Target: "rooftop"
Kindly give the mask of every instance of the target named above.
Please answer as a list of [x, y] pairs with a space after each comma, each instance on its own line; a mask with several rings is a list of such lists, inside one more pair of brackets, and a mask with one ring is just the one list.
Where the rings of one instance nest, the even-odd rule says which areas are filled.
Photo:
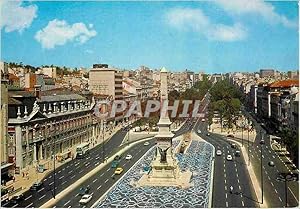
[[286, 88], [296, 86], [298, 87], [299, 85], [299, 80], [282, 80], [280, 81], [274, 82], [270, 84], [270, 88]]

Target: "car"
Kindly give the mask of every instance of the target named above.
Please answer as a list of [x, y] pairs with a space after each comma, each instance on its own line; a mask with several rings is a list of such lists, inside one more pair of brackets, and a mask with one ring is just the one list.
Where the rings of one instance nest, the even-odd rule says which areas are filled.
[[118, 160], [114, 160], [111, 165], [111, 168], [115, 168], [119, 165], [119, 161]]
[[238, 150], [235, 151], [235, 156], [238, 157], [240, 157], [240, 151]]
[[30, 188], [31, 191], [37, 191], [38, 190], [42, 187], [43, 183], [39, 181], [38, 182], [34, 182], [32, 186]]
[[198, 130], [197, 133], [200, 134], [201, 134], [201, 130]]
[[115, 174], [118, 175], [119, 175], [123, 172], [123, 168], [119, 167], [115, 170]]
[[127, 160], [128, 160], [132, 159], [132, 155], [128, 154], [125, 158]]
[[231, 160], [233, 159], [231, 155], [227, 155], [227, 158], [225, 158], [229, 161], [233, 161]]
[[22, 194], [17, 194], [19, 195], [15, 195], [10, 199], [10, 203], [11, 201], [14, 205], [15, 204], [23, 200], [24, 199], [24, 195]]
[[208, 136], [210, 136], [210, 133], [205, 134]]
[[121, 156], [120, 155], [116, 155], [114, 158], [114, 160], [120, 160], [121, 158]]
[[275, 165], [276, 164], [272, 161], [268, 162], [268, 164], [270, 167], [274, 167]]
[[200, 121], [205, 122], [205, 119], [204, 118]]
[[92, 199], [92, 195], [86, 194], [84, 195], [83, 195], [79, 202], [81, 204], [86, 204]]
[[145, 142], [144, 145], [144, 146], [148, 146], [150, 143], [149, 142]]
[[232, 138], [234, 138], [234, 135], [230, 134], [228, 135], [227, 136], [227, 137]]
[[222, 155], [222, 151], [221, 150], [217, 150], [216, 155], [218, 156]]
[[236, 144], [232, 143], [231, 145], [232, 146], [230, 147], [235, 149], [236, 148]]
[[89, 187], [82, 187], [81, 189], [80, 187], [79, 194], [81, 196], [82, 196], [89, 193], [90, 189]]

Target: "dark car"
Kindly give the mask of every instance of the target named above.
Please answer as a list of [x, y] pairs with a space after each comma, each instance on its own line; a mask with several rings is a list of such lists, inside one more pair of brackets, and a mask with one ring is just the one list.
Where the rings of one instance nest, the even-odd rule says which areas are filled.
[[235, 156], [238, 157], [240, 157], [240, 151], [238, 150], [235, 151]]
[[116, 168], [119, 164], [119, 160], [114, 160], [111, 165], [111, 168]]
[[236, 144], [232, 143], [234, 144], [231, 144], [231, 148], [235, 148], [234, 149], [236, 148]]
[[23, 194], [19, 194], [14, 196], [10, 199], [10, 203], [11, 201], [14, 205], [15, 204], [23, 200], [24, 199], [24, 195]]
[[80, 187], [79, 194], [81, 196], [82, 196], [89, 193], [90, 189], [89, 187], [82, 187], [81, 189]]
[[227, 137], [232, 138], [234, 138], [234, 135], [230, 134], [228, 135], [227, 136]]
[[35, 182], [30, 188], [31, 191], [36, 191], [40, 189], [42, 187], [43, 183], [41, 182]]
[[115, 156], [114, 160], [120, 160], [122, 158], [120, 157], [122, 156], [118, 155], [116, 156]]

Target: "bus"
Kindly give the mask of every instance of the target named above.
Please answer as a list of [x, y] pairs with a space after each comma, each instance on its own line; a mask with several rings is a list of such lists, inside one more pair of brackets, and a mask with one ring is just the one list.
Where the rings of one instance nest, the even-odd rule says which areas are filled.
[[78, 146], [77, 145], [76, 152], [76, 158], [83, 158], [85, 154], [87, 154], [89, 151], [89, 143], [87, 142], [85, 143], [83, 143]]

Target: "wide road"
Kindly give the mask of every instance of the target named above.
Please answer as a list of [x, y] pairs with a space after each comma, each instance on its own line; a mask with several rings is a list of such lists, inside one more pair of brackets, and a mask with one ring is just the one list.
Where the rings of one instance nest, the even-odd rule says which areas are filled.
[[[199, 121], [195, 126], [196, 131], [201, 130], [200, 136], [214, 146], [216, 151], [221, 150], [223, 155], [219, 156], [215, 155], [214, 179], [213, 188], [213, 207], [258, 207], [256, 195], [255, 195], [248, 171], [247, 170], [247, 166], [244, 161], [241, 153], [241, 157], [235, 157], [235, 151], [238, 149], [233, 149], [228, 141], [226, 141], [221, 137], [217, 135], [213, 134], [207, 137], [207, 130], [206, 132], [207, 123]], [[226, 159], [227, 155], [231, 155], [233, 158], [232, 162]], [[233, 195], [230, 191], [230, 186], [233, 186]]]
[[[118, 130], [109, 140], [104, 143], [104, 148], [101, 144], [91, 149], [89, 154], [86, 158], [80, 159], [75, 159], [68, 162], [62, 165], [56, 169], [55, 175], [56, 179], [55, 185], [56, 194], [62, 191], [85, 175], [97, 166], [103, 161], [103, 157], [111, 155], [120, 145], [127, 132], [126, 131]], [[54, 185], [53, 176], [53, 172], [50, 172], [45, 178], [41, 180], [43, 182], [43, 186], [37, 191], [28, 191], [24, 193], [24, 200], [16, 204], [7, 203], [1, 206], [3, 207], [23, 207], [21, 208], [30, 207], [39, 207], [45, 203], [53, 197], [53, 189]]]
[[[150, 145], [146, 146], [142, 142], [134, 146], [129, 150], [125, 153], [124, 153], [122, 158], [118, 167], [122, 167], [125, 171], [120, 175], [114, 175], [115, 168], [111, 168], [111, 163], [107, 164], [104, 168], [84, 182], [79, 186], [65, 196], [63, 199], [56, 203], [54, 207], [64, 208], [69, 207], [77, 207], [75, 208], [84, 207], [90, 207], [108, 190], [115, 184], [117, 180], [121, 178], [152, 146], [156, 145], [155, 144], [155, 140], [149, 140]], [[87, 204], [83, 206], [78, 203], [81, 197], [79, 194], [80, 187], [86, 187], [88, 186], [91, 188], [89, 193], [93, 196], [91, 201]], [[182, 127], [175, 133], [175, 136], [178, 136], [192, 129], [192, 123], [184, 123]], [[123, 159], [128, 153], [134, 157], [130, 160]]]
[[[261, 185], [261, 149], [262, 151], [262, 161], [264, 189], [264, 197], [266, 198], [269, 207], [284, 207], [286, 203], [285, 198], [285, 189], [284, 182], [278, 181], [277, 178], [279, 173], [294, 173], [299, 174], [299, 170], [294, 170], [291, 166], [291, 164], [286, 156], [279, 153], [271, 148], [275, 146], [273, 142], [271, 142], [270, 137], [266, 132], [249, 114], [245, 113], [252, 121], [257, 132], [257, 136], [254, 143], [249, 143], [249, 147], [250, 159], [258, 180]], [[287, 205], [290, 207], [295, 207], [299, 205], [299, 183], [296, 181], [291, 181], [287, 183]], [[243, 142], [244, 145], [248, 150], [247, 133], [245, 130], [245, 140], [234, 138], [235, 141]], [[275, 163], [274, 167], [269, 166], [268, 163], [272, 161]], [[260, 142], [263, 138], [265, 143], [261, 147]]]

